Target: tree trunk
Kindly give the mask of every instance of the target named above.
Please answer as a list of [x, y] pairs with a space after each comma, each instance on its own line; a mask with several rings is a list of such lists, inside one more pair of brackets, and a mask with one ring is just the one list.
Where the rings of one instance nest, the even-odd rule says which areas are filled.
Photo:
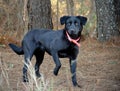
[[66, 0], [67, 5], [67, 9], [68, 15], [74, 15], [74, 1], [72, 0]]
[[98, 33], [97, 37], [98, 35], [98, 40], [103, 41], [109, 40], [112, 36], [120, 35], [119, 34], [119, 30], [118, 25], [116, 19], [115, 11], [114, 0], [95, 0], [96, 6], [97, 21], [97, 35]]
[[28, 29], [39, 28], [43, 28], [52, 29], [53, 27], [51, 15], [51, 4], [50, 0], [28, 0], [28, 6], [27, 4], [28, 10], [28, 16], [29, 18]]
[[28, 31], [28, 13], [27, 6], [28, 0], [24, 0], [23, 12], [23, 16], [24, 26], [24, 32], [23, 37]]
[[57, 24], [57, 29], [58, 31], [59, 19], [59, 0], [57, 0], [57, 6], [56, 4], [57, 12], [56, 20]]
[[115, 12], [117, 24], [118, 24], [119, 30], [120, 32], [120, 0], [114, 0]]

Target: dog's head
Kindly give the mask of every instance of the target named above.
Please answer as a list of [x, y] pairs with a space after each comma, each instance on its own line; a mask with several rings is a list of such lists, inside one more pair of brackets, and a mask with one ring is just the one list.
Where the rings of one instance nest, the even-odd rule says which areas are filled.
[[61, 25], [64, 25], [65, 23], [65, 31], [67, 31], [71, 37], [75, 39], [76, 38], [77, 38], [81, 36], [82, 28], [83, 30], [83, 25], [85, 25], [87, 21], [87, 18], [82, 16], [64, 16], [60, 18]]

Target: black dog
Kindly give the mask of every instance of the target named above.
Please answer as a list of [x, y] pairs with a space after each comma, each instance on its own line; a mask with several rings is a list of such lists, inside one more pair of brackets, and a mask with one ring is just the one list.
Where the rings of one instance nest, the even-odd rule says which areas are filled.
[[60, 18], [60, 21], [62, 25], [65, 24], [65, 28], [62, 30], [55, 31], [51, 30], [43, 29], [34, 29], [28, 32], [24, 37], [22, 43], [22, 47], [17, 47], [17, 46], [13, 44], [9, 44], [9, 45], [12, 49], [15, 52], [19, 55], [23, 55], [24, 54], [25, 63], [23, 69], [23, 81], [26, 82], [28, 81], [27, 74], [27, 68], [26, 64], [30, 64], [29, 63], [33, 55], [35, 55], [36, 59], [35, 70], [36, 76], [39, 77], [41, 76], [39, 72], [39, 67], [43, 61], [44, 56], [45, 52], [45, 51], [50, 54], [53, 58], [54, 62], [55, 62], [56, 66], [54, 69], [54, 74], [57, 75], [59, 70], [61, 66], [61, 64], [59, 58], [69, 58], [71, 71], [72, 75], [72, 81], [74, 86], [79, 86], [76, 79], [76, 62], [77, 56], [79, 52], [79, 46], [80, 38], [83, 27], [83, 25], [85, 25], [87, 21], [87, 18], [82, 16], [64, 16]]

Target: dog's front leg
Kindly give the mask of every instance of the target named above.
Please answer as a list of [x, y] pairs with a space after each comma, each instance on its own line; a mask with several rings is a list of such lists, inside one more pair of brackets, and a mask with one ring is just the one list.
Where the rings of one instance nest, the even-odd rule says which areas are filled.
[[53, 51], [52, 53], [51, 53], [54, 61], [56, 65], [56, 67], [54, 69], [54, 75], [58, 75], [58, 72], [61, 66], [61, 64], [58, 56], [58, 52]]
[[76, 77], [76, 73], [77, 61], [76, 59], [73, 60], [72, 58], [70, 61], [70, 68], [72, 75], [72, 81], [74, 86], [76, 86], [80, 87], [80, 85], [78, 85]]

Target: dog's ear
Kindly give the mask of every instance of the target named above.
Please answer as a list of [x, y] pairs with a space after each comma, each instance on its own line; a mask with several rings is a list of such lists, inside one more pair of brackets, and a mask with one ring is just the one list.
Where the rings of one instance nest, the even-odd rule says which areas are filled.
[[83, 16], [77, 16], [78, 20], [79, 18], [83, 26], [84, 25], [85, 25], [87, 21], [87, 18]]
[[68, 16], [64, 16], [60, 18], [60, 21], [61, 25], [65, 24], [66, 20], [70, 17]]

